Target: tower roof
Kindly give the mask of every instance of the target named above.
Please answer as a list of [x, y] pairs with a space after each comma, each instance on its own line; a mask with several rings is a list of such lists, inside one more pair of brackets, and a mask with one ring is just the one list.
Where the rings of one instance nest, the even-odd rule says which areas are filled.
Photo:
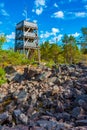
[[24, 26], [28, 28], [29, 27], [33, 28], [34, 29], [38, 29], [38, 28], [37, 24], [33, 22], [29, 22], [25, 20], [22, 21], [18, 23], [17, 22], [16, 28], [20, 28]]

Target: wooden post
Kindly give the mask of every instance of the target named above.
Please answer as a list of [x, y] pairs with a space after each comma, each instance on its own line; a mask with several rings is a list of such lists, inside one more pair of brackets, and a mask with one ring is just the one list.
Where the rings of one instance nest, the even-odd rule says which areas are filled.
[[40, 65], [40, 48], [38, 46], [38, 62]]
[[29, 58], [30, 47], [27, 52], [27, 58]]

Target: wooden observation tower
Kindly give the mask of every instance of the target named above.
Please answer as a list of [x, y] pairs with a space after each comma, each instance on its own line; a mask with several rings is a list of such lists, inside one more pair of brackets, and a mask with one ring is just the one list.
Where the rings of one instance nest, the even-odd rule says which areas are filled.
[[38, 28], [37, 24], [32, 22], [28, 22], [27, 20], [24, 20], [20, 22], [16, 25], [15, 40], [15, 51], [19, 51], [24, 53], [28, 56], [26, 57], [29, 57], [29, 52], [32, 51], [33, 52], [36, 48], [38, 52], [38, 59], [40, 64], [40, 49], [38, 45]]

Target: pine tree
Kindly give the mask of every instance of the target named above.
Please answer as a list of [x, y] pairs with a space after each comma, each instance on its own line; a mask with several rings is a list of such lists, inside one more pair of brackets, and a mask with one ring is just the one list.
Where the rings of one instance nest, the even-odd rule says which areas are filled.
[[5, 41], [6, 43], [6, 39], [5, 35], [0, 35], [0, 50], [1, 50], [4, 43]]

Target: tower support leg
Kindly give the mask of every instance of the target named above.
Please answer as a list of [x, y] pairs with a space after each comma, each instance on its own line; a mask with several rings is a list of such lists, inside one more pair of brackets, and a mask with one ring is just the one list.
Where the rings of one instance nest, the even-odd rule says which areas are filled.
[[40, 65], [40, 48], [38, 48], [38, 61]]

